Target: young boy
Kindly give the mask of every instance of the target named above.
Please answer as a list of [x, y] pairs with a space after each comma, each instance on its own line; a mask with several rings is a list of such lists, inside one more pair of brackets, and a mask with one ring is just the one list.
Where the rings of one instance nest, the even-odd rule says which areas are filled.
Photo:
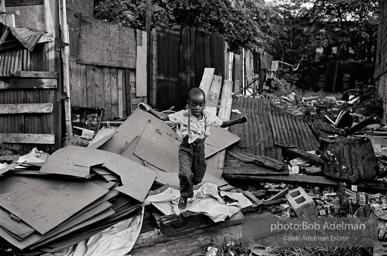
[[148, 105], [140, 102], [139, 107], [143, 110], [148, 112], [160, 119], [166, 121], [170, 121], [178, 125], [177, 133], [183, 140], [181, 143], [179, 150], [179, 169], [180, 191], [181, 196], [178, 205], [179, 209], [184, 210], [186, 207], [188, 198], [193, 197], [193, 185], [199, 184], [203, 179], [206, 169], [204, 145], [205, 140], [210, 134], [210, 125], [226, 127], [236, 124], [247, 122], [247, 118], [244, 116], [236, 120], [223, 121], [215, 115], [211, 114], [205, 110], [205, 92], [199, 88], [192, 88], [188, 94], [188, 109], [167, 115], [163, 113], [154, 110]]

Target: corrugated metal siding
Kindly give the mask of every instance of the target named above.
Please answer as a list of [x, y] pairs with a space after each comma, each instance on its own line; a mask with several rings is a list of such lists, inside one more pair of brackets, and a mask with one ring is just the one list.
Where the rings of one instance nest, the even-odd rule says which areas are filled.
[[[242, 114], [247, 116], [249, 120], [247, 124], [241, 125], [236, 125], [229, 128], [231, 132], [241, 137], [241, 140], [231, 149], [239, 152], [243, 152], [271, 157], [280, 160], [282, 159], [281, 149], [274, 144], [274, 138], [270, 121], [270, 103], [266, 100], [254, 98], [248, 98], [240, 97], [233, 100], [232, 109], [238, 109]], [[235, 119], [239, 117], [239, 115], [233, 113], [231, 118]]]
[[316, 120], [312, 121], [313, 120], [307, 120], [307, 122], [308, 124], [319, 138], [328, 138], [329, 135], [333, 135], [337, 134], [343, 136], [345, 135], [344, 131], [341, 130], [336, 128], [329, 124], [320, 120]]
[[26, 28], [10, 28], [12, 35], [26, 48], [30, 51], [33, 51], [37, 43], [44, 33], [43, 31], [36, 31]]
[[294, 146], [305, 151], [314, 150], [318, 150], [319, 146], [319, 142], [312, 130], [307, 123], [305, 119], [291, 115], [291, 114], [284, 112], [280, 109], [272, 104], [271, 105], [271, 109], [270, 120], [273, 131], [274, 141], [275, 145], [290, 146]]
[[43, 44], [35, 47], [35, 50], [31, 52], [27, 49], [13, 50], [2, 52], [0, 52], [0, 76], [8, 76], [19, 71], [45, 71], [44, 64]]
[[[304, 119], [293, 116], [283, 112], [269, 101], [265, 99], [246, 97], [234, 98], [232, 108], [238, 109], [242, 114], [248, 116], [249, 122], [244, 125], [236, 125], [231, 127], [230, 131], [242, 138], [235, 146], [230, 149], [239, 152], [244, 152], [256, 155], [267, 156], [275, 159], [282, 160], [281, 145], [293, 145], [303, 150], [318, 150], [319, 146], [319, 141]], [[237, 119], [240, 115], [233, 113], [231, 119]], [[228, 156], [225, 163], [232, 163], [232, 158]]]

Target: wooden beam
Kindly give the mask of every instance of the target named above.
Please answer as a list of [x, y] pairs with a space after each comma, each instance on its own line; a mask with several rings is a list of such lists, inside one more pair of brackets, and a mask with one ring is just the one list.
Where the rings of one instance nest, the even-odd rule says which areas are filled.
[[53, 78], [58, 78], [58, 73], [56, 72], [35, 71], [19, 71], [19, 72], [12, 74], [12, 76], [24, 78], [50, 78], [55, 79]]
[[0, 144], [3, 143], [8, 143], [15, 144], [13, 143], [20, 144], [55, 144], [55, 135], [53, 134], [29, 134], [9, 133], [0, 133]]
[[63, 48], [61, 50], [62, 63], [63, 75], [63, 90], [66, 97], [64, 100], [65, 124], [67, 136], [71, 137], [73, 136], [72, 123], [71, 113], [70, 90], [70, 73], [69, 69], [70, 67], [69, 60], [70, 52], [69, 33], [69, 29], [67, 21], [66, 0], [59, 0], [59, 16], [61, 32], [61, 39], [64, 44]]
[[329, 179], [323, 176], [300, 175], [242, 175], [228, 174], [224, 173], [223, 176], [226, 179], [238, 179], [245, 180], [260, 181], [275, 182], [279, 182], [301, 184], [308, 184], [336, 186], [340, 185], [338, 181], [331, 179]]
[[44, 0], [8, 0], [7, 2], [6, 0], [5, 6], [7, 7], [24, 6], [38, 5], [42, 5], [44, 4]]
[[0, 104], [0, 114], [15, 114], [36, 113], [51, 113], [53, 110], [53, 104], [51, 103], [44, 103], [38, 104], [40, 103], [36, 103], [32, 104]]
[[147, 37], [146, 44], [146, 54], [147, 56], [146, 67], [147, 95], [147, 101], [149, 104], [151, 96], [150, 98], [152, 88], [151, 90], [152, 76], [152, 68], [151, 70], [152, 64], [152, 58], [151, 54], [152, 44], [152, 34], [151, 30], [152, 24], [152, 1], [150, 0], [146, 0], [146, 33]]
[[21, 79], [15, 78], [2, 78], [4, 79], [0, 79], [0, 90], [3, 89], [56, 89], [57, 87], [57, 79], [31, 79], [25, 78]]

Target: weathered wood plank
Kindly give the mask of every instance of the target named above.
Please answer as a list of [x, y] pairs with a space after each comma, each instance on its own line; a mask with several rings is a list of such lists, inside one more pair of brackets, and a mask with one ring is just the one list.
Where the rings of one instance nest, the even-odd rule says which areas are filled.
[[45, 43], [54, 41], [55, 39], [53, 35], [54, 34], [49, 33], [45, 33], [45, 35], [44, 33], [40, 39], [39, 39], [38, 43]]
[[136, 69], [136, 96], [139, 97], [147, 96], [147, 42], [147, 36], [146, 32], [139, 30], [137, 30], [137, 35], [138, 33], [137, 40], [137, 48]]
[[[218, 117], [224, 121], [226, 121], [230, 120], [231, 115], [232, 101], [232, 89], [233, 85], [231, 80], [225, 80], [224, 83], [222, 91], [220, 108]], [[224, 169], [224, 164], [226, 151], [224, 150], [218, 153], [217, 154], [218, 158], [218, 162], [217, 167], [222, 169], [223, 167]]]
[[4, 78], [0, 79], [0, 89], [56, 89], [57, 87], [57, 79], [31, 79], [25, 78], [21, 79], [13, 78]]
[[203, 76], [200, 84], [199, 86], [205, 93], [207, 99], [209, 93], [213, 78], [215, 70], [214, 68], [205, 68]]
[[79, 62], [83, 64], [98, 65], [109, 67], [128, 68], [134, 69], [136, 66], [136, 47], [135, 30], [133, 29], [115, 24], [105, 22], [100, 20], [88, 18], [82, 18], [79, 42]]
[[111, 91], [111, 83], [110, 85], [111, 79], [111, 75], [110, 68], [104, 68], [104, 87], [103, 85], [104, 93], [104, 110], [105, 108], [104, 117], [106, 119], [111, 119], [113, 116], [111, 110], [112, 106]]
[[145, 255], [158, 255], [162, 256], [167, 255], [196, 255], [195, 253], [202, 251], [204, 246], [211, 244], [214, 240], [218, 241], [222, 241], [225, 239], [237, 239], [241, 237], [242, 227], [238, 222], [231, 224], [233, 218], [230, 220], [225, 222], [219, 223], [199, 229], [193, 231], [188, 234], [180, 234], [168, 236], [164, 236], [156, 235], [154, 231], [148, 232], [140, 235], [130, 254], [134, 256]]
[[13, 114], [34, 113], [51, 113], [53, 109], [53, 104], [51, 103], [44, 103], [40, 104], [36, 103], [38, 104], [0, 104], [0, 114]]
[[20, 71], [13, 74], [12, 75], [12, 76], [24, 78], [49, 78], [54, 79], [58, 78], [58, 73], [56, 72], [35, 71], [34, 71]]
[[220, 76], [214, 75], [213, 78], [209, 93], [208, 94], [206, 103], [208, 111], [215, 115], [217, 114], [218, 100], [219, 102], [220, 93], [222, 85], [222, 77]]
[[5, 7], [23, 6], [39, 5], [43, 5], [44, 4], [44, 0], [13, 0], [9, 1], [9, 0], [5, 2]]
[[119, 69], [117, 73], [117, 79], [118, 97], [118, 115], [121, 119], [124, 115], [123, 94], [123, 81], [124, 81], [123, 77], [124, 73], [124, 71], [125, 70]]
[[119, 115], [119, 109], [118, 104], [119, 100], [118, 95], [118, 88], [117, 81], [118, 71], [116, 68], [112, 68], [111, 71], [111, 78], [110, 82], [111, 86], [111, 99], [112, 105], [111, 110], [113, 117], [118, 117]]
[[29, 144], [55, 144], [55, 135], [53, 134], [28, 134], [8, 133], [0, 133], [0, 142], [3, 143], [8, 143]]

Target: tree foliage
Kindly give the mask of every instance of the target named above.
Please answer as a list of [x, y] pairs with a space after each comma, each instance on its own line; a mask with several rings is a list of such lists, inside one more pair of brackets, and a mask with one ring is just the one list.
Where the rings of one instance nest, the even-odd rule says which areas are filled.
[[[273, 11], [270, 6], [265, 5], [263, 0], [214, 0], [210, 1], [202, 0], [152, 0], [152, 24], [157, 25], [164, 26], [175, 29], [179, 29], [183, 26], [190, 26], [206, 33], [216, 32], [222, 34], [232, 49], [236, 50], [241, 47], [254, 48], [258, 47], [265, 48], [269, 47], [275, 41], [278, 31], [274, 24], [268, 22], [269, 18], [273, 15]], [[96, 18], [102, 19], [139, 29], [145, 29], [146, 0], [100, 0], [96, 2], [95, 13]]]

